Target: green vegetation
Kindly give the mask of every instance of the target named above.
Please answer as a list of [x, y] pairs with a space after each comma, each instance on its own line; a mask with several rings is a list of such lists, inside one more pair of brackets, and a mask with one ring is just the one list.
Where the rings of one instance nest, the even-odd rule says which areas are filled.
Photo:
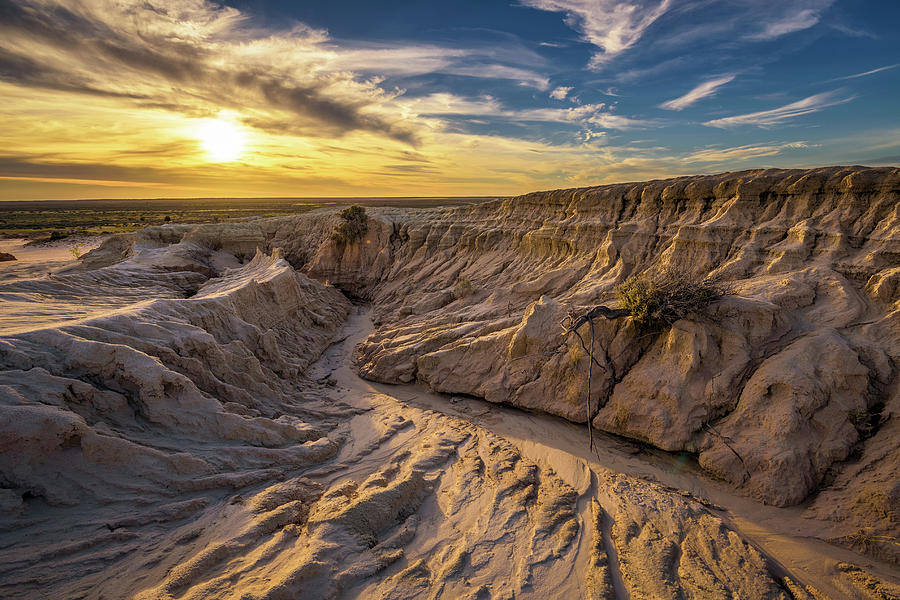
[[875, 406], [871, 410], [864, 408], [859, 408], [846, 411], [848, 418], [857, 431], [861, 439], [866, 439], [874, 435], [880, 423], [881, 417], [881, 410], [884, 406], [879, 404]]
[[454, 298], [459, 299], [471, 295], [475, 290], [474, 286], [468, 278], [461, 278], [456, 281], [452, 291]]
[[623, 309], [627, 310], [640, 328], [648, 330], [662, 329], [685, 317], [700, 312], [726, 292], [722, 287], [707, 280], [698, 281], [686, 273], [669, 269], [652, 275], [644, 273], [632, 276], [614, 289]]
[[331, 238], [339, 247], [345, 247], [361, 239], [365, 234], [368, 228], [367, 218], [365, 208], [359, 205], [353, 205], [342, 210], [339, 214], [341, 221], [332, 231]]

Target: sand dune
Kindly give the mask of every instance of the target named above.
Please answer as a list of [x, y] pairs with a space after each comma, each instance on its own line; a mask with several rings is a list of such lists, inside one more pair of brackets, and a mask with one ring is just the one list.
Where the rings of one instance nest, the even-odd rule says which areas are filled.
[[[427, 210], [371, 209], [367, 237], [343, 249], [327, 239], [336, 218], [332, 211], [222, 225], [156, 227], [110, 238], [83, 259], [51, 274], [0, 278], [0, 596], [14, 598], [897, 598], [898, 441], [896, 381], [900, 171], [836, 168], [800, 172], [765, 171], [536, 194], [477, 206]], [[596, 374], [597, 429], [597, 448], [587, 448], [583, 354], [561, 335], [559, 322], [568, 310], [611, 301], [613, 286], [635, 271], [675, 264], [731, 280], [735, 294], [658, 336], [642, 340], [627, 318], [597, 324], [607, 368]]]

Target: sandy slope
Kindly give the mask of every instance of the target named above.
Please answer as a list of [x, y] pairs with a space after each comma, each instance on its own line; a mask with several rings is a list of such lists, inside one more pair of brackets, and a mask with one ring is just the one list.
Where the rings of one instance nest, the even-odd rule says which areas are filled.
[[[756, 501], [765, 482], [777, 481], [763, 459], [746, 486], [711, 467], [693, 437], [673, 436], [694, 422], [687, 418], [660, 440], [617, 429], [642, 443], [598, 433], [595, 453], [587, 449], [585, 425], [495, 402], [551, 412], [578, 421], [577, 412], [565, 413], [564, 377], [577, 394], [582, 380], [540, 354], [557, 333], [563, 303], [589, 304], [628, 270], [590, 267], [610, 254], [569, 250], [616, 238], [615, 255], [655, 257], [674, 253], [661, 240], [642, 250], [651, 234], [620, 236], [612, 230], [642, 228], [621, 216], [591, 216], [589, 196], [559, 192], [560, 202], [536, 198], [454, 210], [379, 211], [362, 243], [340, 250], [326, 240], [334, 217], [327, 212], [219, 226], [166, 226], [111, 238], [77, 265], [45, 278], [0, 277], [0, 299], [6, 311], [0, 346], [0, 596], [15, 598], [887, 598], [898, 596], [896, 567], [880, 558], [897, 540], [890, 502], [876, 519], [867, 548], [824, 542], [846, 534], [862, 481], [874, 508], [895, 481], [896, 440], [890, 419], [856, 449], [862, 458], [849, 464], [833, 449], [825, 486], [808, 505], [781, 508]], [[892, 319], [869, 293], [828, 265], [849, 265], [880, 280], [890, 277], [891, 264], [824, 255], [812, 244], [818, 277], [812, 302], [803, 299], [810, 273], [802, 263], [783, 270], [764, 261], [746, 272], [743, 296], [721, 309], [722, 331], [706, 321], [684, 321], [628, 361], [631, 374], [652, 360], [667, 377], [654, 380], [648, 370], [637, 382], [679, 385], [681, 403], [694, 397], [697, 379], [721, 377], [745, 344], [752, 367], [736, 376], [743, 391], [784, 371], [795, 383], [792, 393], [772, 396], [775, 409], [821, 394], [829, 403], [859, 401], [858, 380], [893, 382], [891, 332], [878, 338], [835, 317], [838, 307], [863, 306], [846, 318]], [[858, 183], [860, 201], [844, 206], [842, 225], [883, 219], [893, 187]], [[845, 412], [818, 410], [810, 421], [821, 433], [775, 439], [790, 452], [830, 437], [846, 442]], [[677, 193], [655, 185], [657, 197], [672, 199], [673, 242], [699, 230]], [[853, 256], [886, 256], [893, 232], [859, 234]], [[749, 453], [773, 447], [769, 440], [738, 435], [753, 428], [738, 420], [731, 435]], [[373, 300], [373, 310], [353, 307], [326, 279]], [[632, 384], [635, 429], [654, 402]], [[628, 343], [628, 323], [604, 328], [606, 343]], [[473, 277], [474, 294], [454, 295], [453, 286], [464, 274]], [[738, 401], [716, 419], [751, 418]], [[817, 357], [817, 370], [805, 371], [792, 354]], [[778, 182], [750, 186], [758, 194], [783, 184]], [[879, 376], [878, 351], [890, 356]]]
[[7, 282], [13, 279], [30, 279], [44, 277], [60, 269], [76, 263], [76, 255], [82, 255], [96, 248], [103, 243], [108, 236], [93, 236], [88, 238], [67, 238], [62, 240], [35, 245], [26, 245], [30, 241], [22, 238], [0, 238], [0, 253], [8, 253], [13, 255], [17, 260], [0, 262], [0, 276]]
[[[647, 562], [648, 549], [639, 548], [639, 565], [622, 565], [620, 556], [630, 557], [625, 542], [611, 539], [611, 530], [629, 528], [614, 518], [646, 512], [652, 520], [686, 519], [692, 526], [699, 515], [739, 532], [769, 558], [765, 568], [775, 572], [789, 572], [794, 579], [815, 588], [822, 597], [866, 597], [836, 568], [839, 563], [858, 560], [854, 553], [814, 540], [810, 533], [821, 536], [830, 525], [826, 522], [811, 522], [801, 510], [768, 507], [735, 494], [728, 486], [704, 475], [696, 463], [685, 456], [656, 453], [620, 438], [598, 434], [595, 452], [587, 449], [585, 429], [560, 419], [497, 406], [474, 398], [433, 394], [424, 385], [386, 385], [360, 380], [345, 359], [351, 348], [371, 334], [372, 327], [365, 314], [356, 314], [347, 323], [344, 343], [331, 349], [316, 366], [317, 372], [332, 374], [347, 398], [376, 394], [379, 405], [431, 410], [471, 423], [479, 434], [497, 436], [511, 444], [520, 457], [544, 471], [552, 472], [579, 494], [574, 513], [580, 530], [576, 549], [565, 561], [573, 567], [571, 573], [565, 569], [567, 585], [554, 583], [536, 589], [538, 597], [590, 597], [592, 550], [601, 543], [600, 551], [610, 557], [609, 588], [596, 597], [677, 597], [677, 591], [647, 587], [651, 582], [636, 583], [633, 572], [642, 569], [653, 578], [690, 579], [690, 571], [698, 566], [683, 559], [677, 574]], [[725, 592], [699, 591], [685, 586], [680, 589], [688, 597], [724, 597]], [[868, 563], [883, 578], [891, 578], [893, 570], [891, 566]], [[607, 520], [598, 525], [594, 522], [594, 502], [599, 502]], [[452, 535], [437, 533], [424, 536], [456, 545]], [[716, 536], [698, 528], [706, 540]], [[748, 597], [764, 597], [766, 593], [758, 590]], [[747, 573], [744, 562], [735, 568]], [[662, 525], [663, 535], [674, 533]], [[658, 486], [646, 486], [643, 481], [656, 482]], [[365, 591], [379, 587], [370, 583]], [[683, 537], [677, 545], [686, 545]], [[654, 539], [653, 547], [662, 540]]]

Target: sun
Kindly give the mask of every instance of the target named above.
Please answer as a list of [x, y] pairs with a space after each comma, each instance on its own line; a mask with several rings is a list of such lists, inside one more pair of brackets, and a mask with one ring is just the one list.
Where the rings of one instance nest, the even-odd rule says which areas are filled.
[[244, 135], [241, 129], [233, 123], [223, 120], [215, 119], [206, 121], [197, 128], [196, 135], [211, 161], [216, 162], [227, 162], [235, 160], [241, 157], [244, 147]]

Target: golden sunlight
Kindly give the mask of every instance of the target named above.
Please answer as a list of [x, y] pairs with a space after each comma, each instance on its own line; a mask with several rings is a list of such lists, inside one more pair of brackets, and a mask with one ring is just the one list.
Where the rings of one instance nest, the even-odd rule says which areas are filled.
[[206, 121], [196, 129], [196, 135], [212, 162], [226, 162], [236, 160], [242, 155], [244, 144], [244, 135], [240, 128], [231, 122], [213, 119]]

